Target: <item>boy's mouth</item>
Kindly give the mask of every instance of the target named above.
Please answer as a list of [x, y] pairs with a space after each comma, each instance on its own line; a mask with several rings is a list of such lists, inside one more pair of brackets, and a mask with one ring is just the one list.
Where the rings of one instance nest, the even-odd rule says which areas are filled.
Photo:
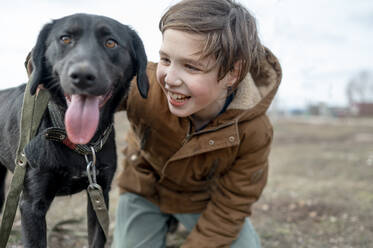
[[170, 104], [176, 107], [179, 107], [185, 104], [191, 97], [192, 96], [188, 96], [181, 94], [168, 91], [167, 90], [167, 94], [169, 101]]

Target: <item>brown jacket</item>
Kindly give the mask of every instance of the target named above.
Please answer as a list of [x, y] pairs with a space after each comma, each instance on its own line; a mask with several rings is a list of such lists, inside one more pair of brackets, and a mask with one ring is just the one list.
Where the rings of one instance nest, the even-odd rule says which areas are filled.
[[259, 75], [255, 69], [240, 83], [235, 97], [226, 110], [201, 131], [194, 130], [189, 119], [176, 117], [169, 112], [165, 96], [156, 80], [156, 64], [148, 63], [148, 75], [150, 83], [149, 97], [143, 100], [135, 87], [131, 89], [126, 105], [127, 113], [131, 126], [127, 138], [128, 145], [124, 151], [125, 157], [124, 168], [117, 179], [121, 192], [132, 192], [143, 196], [160, 207], [161, 211], [168, 213], [203, 213], [182, 247], [227, 247], [237, 238], [245, 218], [251, 214], [251, 205], [258, 200], [267, 181], [268, 169], [268, 159], [273, 133], [271, 123], [265, 114], [276, 92], [281, 80], [281, 69], [277, 60], [270, 51], [266, 49], [266, 58], [261, 64]]

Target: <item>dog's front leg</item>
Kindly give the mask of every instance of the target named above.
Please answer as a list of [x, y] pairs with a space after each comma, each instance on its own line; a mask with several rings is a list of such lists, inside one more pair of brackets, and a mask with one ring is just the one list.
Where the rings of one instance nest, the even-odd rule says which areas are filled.
[[38, 177], [40, 176], [30, 175], [32, 173], [27, 173], [25, 184], [20, 204], [23, 242], [25, 248], [47, 248], [47, 237], [46, 214], [55, 195], [54, 186], [56, 184], [49, 183], [48, 176]]
[[[98, 221], [96, 214], [94, 210], [90, 199], [89, 198], [89, 194], [87, 194], [87, 216], [88, 232], [88, 236], [89, 248], [104, 248], [106, 241], [105, 235]], [[109, 201], [108, 192], [107, 190], [103, 190], [104, 199], [107, 207], [109, 210]]]

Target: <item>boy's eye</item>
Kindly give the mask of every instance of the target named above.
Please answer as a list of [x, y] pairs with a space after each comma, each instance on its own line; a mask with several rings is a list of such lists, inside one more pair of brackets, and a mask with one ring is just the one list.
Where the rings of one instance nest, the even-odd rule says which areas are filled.
[[188, 70], [195, 71], [202, 71], [200, 69], [192, 65], [188, 64], [185, 65], [185, 66]]
[[169, 59], [165, 57], [161, 57], [160, 60], [163, 64], [169, 64], [170, 62], [170, 60]]

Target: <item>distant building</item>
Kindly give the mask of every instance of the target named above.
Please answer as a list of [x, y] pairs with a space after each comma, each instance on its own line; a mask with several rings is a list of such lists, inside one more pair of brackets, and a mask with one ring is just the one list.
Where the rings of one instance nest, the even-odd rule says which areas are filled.
[[373, 103], [363, 102], [356, 102], [358, 103], [353, 103], [351, 107], [352, 107], [352, 112], [355, 116], [364, 117], [368, 117], [373, 116]]
[[316, 104], [311, 104], [307, 106], [307, 111], [309, 115], [314, 116], [320, 116], [339, 117], [337, 118], [351, 116], [352, 111], [349, 107], [335, 106], [329, 106], [328, 104], [324, 103], [318, 103]]
[[328, 107], [326, 103], [325, 103], [319, 102], [321, 103], [313, 104], [308, 105], [307, 110], [307, 111], [310, 115], [321, 116], [330, 116], [330, 112]]
[[339, 107], [331, 106], [333, 107], [329, 107], [330, 114], [334, 117], [346, 117], [351, 116], [351, 109], [347, 107]]

